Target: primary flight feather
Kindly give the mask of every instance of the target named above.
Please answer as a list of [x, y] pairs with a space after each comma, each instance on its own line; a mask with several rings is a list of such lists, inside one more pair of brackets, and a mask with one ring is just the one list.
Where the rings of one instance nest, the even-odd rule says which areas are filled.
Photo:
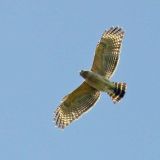
[[93, 64], [90, 71], [81, 71], [80, 74], [85, 80], [79, 87], [72, 92], [70, 93], [62, 99], [61, 103], [56, 110], [54, 116], [55, 124], [60, 128], [64, 128], [70, 124], [73, 121], [77, 119], [83, 114], [89, 110], [96, 102], [99, 98], [101, 92], [106, 92], [112, 99], [114, 103], [119, 102], [121, 98], [123, 98], [124, 95], [126, 91], [126, 83], [123, 83], [111, 82], [110, 79], [115, 71], [116, 68], [120, 58], [120, 51], [124, 35], [124, 31], [119, 27], [111, 27], [111, 28], [103, 33], [101, 38], [97, 45], [95, 52], [95, 54]]

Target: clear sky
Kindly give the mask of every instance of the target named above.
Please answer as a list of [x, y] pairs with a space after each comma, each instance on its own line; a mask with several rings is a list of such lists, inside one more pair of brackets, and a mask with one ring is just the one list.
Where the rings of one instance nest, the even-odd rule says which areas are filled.
[[[1, 0], [0, 3], [0, 160], [7, 160], [90, 160], [160, 160], [160, 100], [160, 33], [160, 0], [138, 0], [130, 1], [126, 0], [118, 1], [96, 0], [83, 0], [79, 1], [71, 0], [61, 0], [57, 1], [53, 0]], [[125, 31], [125, 38], [123, 44], [120, 63], [116, 73], [112, 79], [114, 81], [123, 81], [127, 82], [128, 86], [127, 92], [123, 100], [118, 104], [113, 104], [110, 98], [106, 94], [102, 94], [101, 98], [94, 108], [79, 120], [74, 123], [62, 131], [54, 127], [52, 120], [52, 116], [53, 112], [59, 104], [62, 97], [77, 87], [83, 80], [79, 75], [80, 69], [89, 69], [92, 63], [95, 47], [105, 29], [117, 25], [122, 26]]]

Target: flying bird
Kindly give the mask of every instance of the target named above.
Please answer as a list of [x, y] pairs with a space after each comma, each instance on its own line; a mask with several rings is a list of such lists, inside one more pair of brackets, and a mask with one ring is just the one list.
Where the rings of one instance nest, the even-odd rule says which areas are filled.
[[108, 94], [111, 98], [114, 103], [118, 102], [123, 98], [126, 91], [127, 86], [126, 83], [122, 82], [119, 83], [110, 81], [110, 80], [114, 73], [119, 61], [120, 57], [120, 51], [124, 35], [124, 31], [119, 27], [111, 27], [111, 28], [107, 30], [103, 33], [101, 38], [97, 45], [95, 50], [95, 54], [93, 64], [91, 68], [91, 70], [81, 70], [80, 75], [85, 79], [83, 83], [77, 88], [62, 99], [60, 104], [56, 110], [55, 109], [54, 119], [56, 126], [63, 129], [67, 126], [72, 122], [80, 117], [90, 109], [91, 109], [100, 97], [101, 92], [104, 92]]

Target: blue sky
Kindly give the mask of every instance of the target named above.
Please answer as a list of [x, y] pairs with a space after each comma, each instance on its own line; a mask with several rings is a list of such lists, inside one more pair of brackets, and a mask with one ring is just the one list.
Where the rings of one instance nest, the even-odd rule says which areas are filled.
[[[112, 1], [103, 0], [87, 1], [83, 0], [79, 1], [67, 0], [69, 1], [39, 0], [1, 0], [0, 3], [0, 151], [1, 149], [0, 159], [7, 160], [45, 160], [76, 160], [88, 159], [97, 160], [160, 160], [160, 115], [160, 104], [159, 100], [160, 78], [159, 63], [160, 55], [160, 23], [159, 19], [160, 11], [160, 1], [156, 0]], [[122, 26], [126, 32], [122, 50], [121, 59], [116, 73], [112, 79], [114, 81], [125, 81], [129, 85], [124, 99], [118, 104], [114, 105], [108, 96], [104, 93], [94, 108], [87, 114], [64, 130], [64, 132], [54, 127], [52, 120], [52, 116], [53, 112], [59, 104], [61, 98], [80, 84], [83, 80], [79, 75], [80, 69], [89, 69], [92, 63], [95, 47], [105, 29], [117, 25]]]

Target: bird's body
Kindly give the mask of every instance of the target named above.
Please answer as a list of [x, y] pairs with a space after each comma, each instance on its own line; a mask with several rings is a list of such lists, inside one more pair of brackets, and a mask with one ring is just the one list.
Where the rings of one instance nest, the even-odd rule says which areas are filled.
[[60, 105], [58, 107], [55, 112], [54, 121], [55, 119], [56, 125], [60, 128], [64, 128], [70, 124], [73, 121], [77, 119], [82, 115], [88, 111], [96, 102], [99, 99], [101, 92], [106, 92], [112, 99], [113, 103], [119, 102], [124, 95], [126, 90], [126, 83], [121, 82], [123, 83], [111, 82], [110, 80], [115, 71], [116, 68], [119, 61], [120, 52], [122, 41], [124, 35], [124, 31], [121, 28], [117, 27], [111, 27], [110, 29], [104, 32], [99, 42], [96, 47], [94, 60], [90, 71], [81, 71], [80, 74], [85, 80], [80, 86], [70, 93], [63, 98]]
[[83, 69], [80, 73], [81, 76], [85, 79], [86, 83], [99, 91], [105, 92], [107, 93], [112, 90], [114, 90], [115, 85], [113, 84], [115, 83], [113, 83], [103, 76], [100, 75], [94, 72], [90, 71], [83, 71]]

